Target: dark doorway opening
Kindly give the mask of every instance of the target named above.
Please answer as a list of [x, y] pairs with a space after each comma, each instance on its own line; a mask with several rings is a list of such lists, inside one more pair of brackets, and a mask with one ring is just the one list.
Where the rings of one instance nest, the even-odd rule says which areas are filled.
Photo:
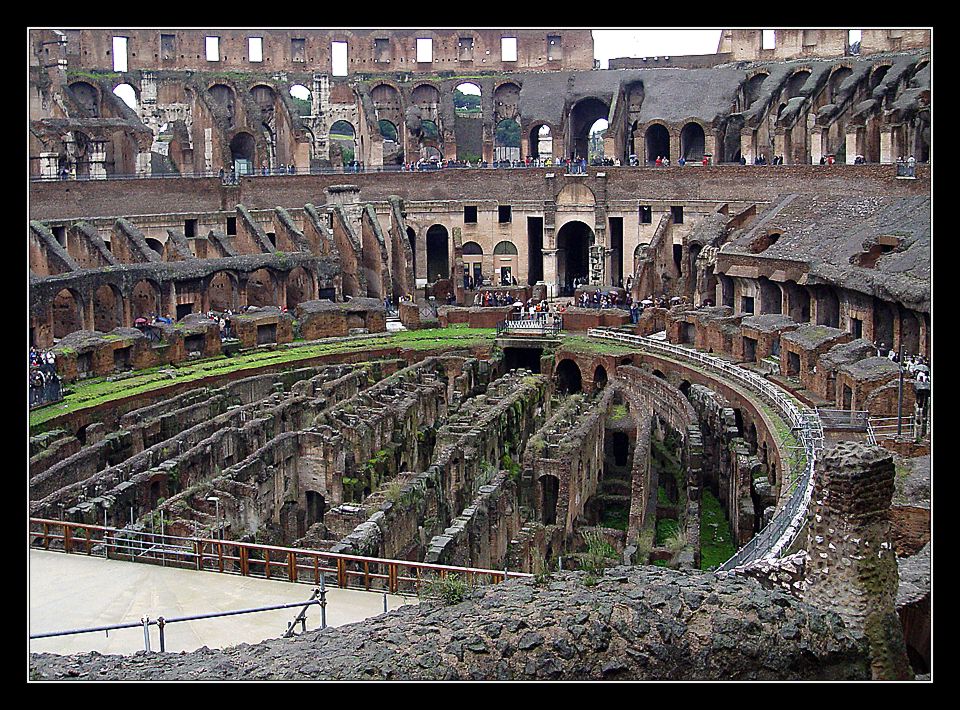
[[542, 355], [542, 348], [512, 347], [504, 348], [504, 366], [507, 371], [519, 368], [523, 368], [538, 374], [541, 372], [540, 363], [540, 359]]
[[582, 375], [578, 366], [573, 360], [565, 359], [558, 364], [556, 371], [557, 390], [562, 394], [574, 394], [582, 391]]
[[527, 217], [528, 255], [528, 283], [533, 286], [538, 282], [543, 280], [543, 217]]

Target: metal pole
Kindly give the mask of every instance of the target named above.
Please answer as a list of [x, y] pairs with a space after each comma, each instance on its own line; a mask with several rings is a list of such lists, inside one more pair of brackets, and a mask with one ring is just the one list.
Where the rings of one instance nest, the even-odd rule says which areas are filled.
[[219, 522], [219, 499], [217, 499], [215, 504], [216, 506], [216, 515], [217, 535], [217, 539], [220, 540], [222, 539], [222, 530], [221, 526]]
[[902, 417], [903, 395], [904, 372], [903, 363], [903, 343], [901, 342], [899, 353], [899, 372], [898, 395], [897, 436], [899, 439], [902, 434]]
[[386, 614], [388, 610], [388, 606], [387, 595], [384, 591], [383, 596], [383, 610]]
[[325, 578], [325, 574], [320, 576], [320, 596], [321, 618], [321, 629], [325, 629], [327, 625], [326, 620], [326, 606], [327, 604], [326, 599]]
[[149, 626], [150, 622], [149, 617], [144, 617], [141, 619], [143, 626], [144, 638], [145, 650], [150, 653], [151, 650], [150, 645]]
[[157, 622], [159, 631], [160, 651], [165, 653], [165, 636], [164, 632], [165, 622], [164, 617], [160, 616], [162, 617], [158, 617]]

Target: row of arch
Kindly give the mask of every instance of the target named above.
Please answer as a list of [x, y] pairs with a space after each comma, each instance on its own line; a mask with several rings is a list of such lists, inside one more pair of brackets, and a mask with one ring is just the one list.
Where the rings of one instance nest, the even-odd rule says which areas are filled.
[[[46, 309], [46, 318], [32, 317], [32, 339], [37, 346], [45, 347], [71, 333], [80, 330], [110, 331], [118, 327], [133, 327], [138, 318], [151, 318], [154, 314], [167, 315], [177, 320], [190, 313], [198, 312], [236, 310], [243, 306], [280, 306], [292, 310], [302, 302], [315, 299], [318, 293], [316, 280], [304, 266], [297, 266], [284, 274], [265, 267], [246, 274], [225, 270], [213, 272], [192, 287], [185, 284], [168, 283], [163, 285], [150, 278], [138, 279], [126, 292], [115, 284], [102, 284], [89, 292], [69, 285], [54, 294]], [[43, 313], [45, 307], [41, 304], [34, 309]], [[169, 312], [173, 301], [177, 312]]]

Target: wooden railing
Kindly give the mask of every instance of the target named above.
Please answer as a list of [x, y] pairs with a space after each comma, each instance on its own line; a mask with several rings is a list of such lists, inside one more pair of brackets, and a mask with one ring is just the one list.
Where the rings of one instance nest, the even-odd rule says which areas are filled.
[[30, 547], [184, 568], [318, 585], [322, 574], [328, 580], [335, 579], [338, 587], [393, 593], [417, 593], [424, 584], [452, 576], [458, 577], [471, 586], [498, 583], [507, 578], [531, 577], [526, 573], [431, 564], [414, 561], [378, 558], [206, 538], [192, 538], [31, 517], [28, 535]]

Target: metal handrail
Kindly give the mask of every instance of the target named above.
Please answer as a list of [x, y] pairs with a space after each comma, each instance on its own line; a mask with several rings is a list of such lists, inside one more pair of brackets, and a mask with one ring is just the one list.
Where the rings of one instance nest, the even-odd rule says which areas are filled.
[[733, 379], [772, 404], [798, 437], [804, 453], [804, 465], [801, 474], [789, 486], [789, 497], [760, 532], [718, 568], [728, 570], [754, 560], [779, 556], [791, 545], [802, 528], [813, 489], [813, 474], [818, 451], [823, 443], [822, 423], [816, 411], [799, 407], [778, 388], [767, 380], [750, 371], [698, 351], [626, 332], [602, 328], [588, 329], [588, 336], [630, 343], [644, 349], [662, 352], [681, 359], [690, 360]]
[[186, 537], [121, 529], [111, 527], [31, 517], [29, 526], [43, 528], [27, 532], [31, 546], [41, 543], [44, 549], [50, 549], [51, 542], [62, 541], [64, 553], [76, 552], [132, 561], [151, 559], [201, 570], [314, 584], [319, 584], [326, 573], [335, 574], [339, 588], [385, 589], [396, 594], [403, 582], [417, 588], [432, 577], [463, 576], [472, 584], [484, 582], [498, 583], [507, 578], [527, 578], [528, 573], [434, 564], [414, 561], [352, 555], [300, 548], [292, 548], [210, 538]]

